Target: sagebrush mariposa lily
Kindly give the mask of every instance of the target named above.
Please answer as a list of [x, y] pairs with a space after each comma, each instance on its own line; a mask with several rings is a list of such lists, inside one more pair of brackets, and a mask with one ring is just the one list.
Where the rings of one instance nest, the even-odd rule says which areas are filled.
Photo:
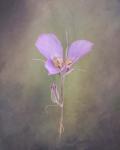
[[60, 41], [58, 39], [53, 33], [49, 33], [47, 34], [43, 34], [39, 36], [35, 44], [35, 45], [40, 53], [45, 57], [45, 63], [44, 65], [47, 70], [49, 75], [54, 75], [58, 74], [60, 75], [61, 85], [59, 89], [61, 90], [59, 92], [57, 87], [58, 86], [54, 83], [51, 84], [51, 98], [52, 102], [59, 106], [61, 110], [60, 123], [59, 129], [59, 133], [60, 139], [64, 130], [63, 121], [63, 115], [64, 97], [64, 93], [63, 91], [64, 87], [64, 83], [65, 75], [71, 72], [74, 68], [74, 64], [80, 59], [91, 51], [93, 44], [92, 42], [85, 40], [78, 40], [69, 45], [67, 49], [66, 55], [64, 55], [63, 48]]

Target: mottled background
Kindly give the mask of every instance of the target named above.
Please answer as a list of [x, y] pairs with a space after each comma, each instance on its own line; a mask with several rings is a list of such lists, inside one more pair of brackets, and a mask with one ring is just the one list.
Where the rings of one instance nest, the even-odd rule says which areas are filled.
[[[120, 150], [120, 1], [118, 0], [0, 0], [0, 150], [55, 150], [53, 149], [64, 150]], [[78, 68], [86, 69], [86, 72], [75, 71], [67, 77], [65, 84], [65, 98], [64, 119], [65, 131], [60, 143], [58, 143], [58, 123], [59, 111], [55, 108], [49, 108], [47, 114], [45, 111], [45, 105], [51, 104], [50, 97], [49, 84], [56, 78], [49, 77], [41, 62], [33, 62], [31, 58], [42, 58], [34, 45], [39, 34], [44, 33], [53, 32], [61, 39], [64, 49], [66, 45], [65, 36], [66, 29], [69, 33], [69, 42], [79, 39], [86, 39], [94, 42], [94, 47], [92, 52], [77, 64]]]

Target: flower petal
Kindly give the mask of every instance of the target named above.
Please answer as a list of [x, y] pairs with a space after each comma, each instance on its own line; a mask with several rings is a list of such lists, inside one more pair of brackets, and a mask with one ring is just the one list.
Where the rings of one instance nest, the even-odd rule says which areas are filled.
[[56, 68], [53, 64], [51, 60], [47, 60], [45, 63], [45, 67], [47, 70], [49, 75], [58, 74], [60, 71], [60, 69]]
[[39, 37], [35, 44], [41, 54], [48, 59], [52, 59], [54, 57], [63, 57], [63, 50], [62, 46], [60, 42], [54, 34], [50, 33], [48, 34], [43, 34], [40, 36]]
[[68, 58], [69, 58], [74, 62], [75, 62], [80, 58], [82, 57], [90, 51], [93, 45], [94, 44], [86, 40], [79, 40], [74, 42], [73, 42], [70, 47], [68, 51]]

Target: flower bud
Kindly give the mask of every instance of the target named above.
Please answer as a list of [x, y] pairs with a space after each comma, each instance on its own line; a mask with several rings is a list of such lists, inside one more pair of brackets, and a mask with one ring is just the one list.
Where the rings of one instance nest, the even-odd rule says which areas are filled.
[[57, 87], [57, 85], [53, 82], [51, 85], [51, 98], [52, 102], [58, 104], [59, 106], [59, 101], [60, 97], [59, 99], [59, 93]]

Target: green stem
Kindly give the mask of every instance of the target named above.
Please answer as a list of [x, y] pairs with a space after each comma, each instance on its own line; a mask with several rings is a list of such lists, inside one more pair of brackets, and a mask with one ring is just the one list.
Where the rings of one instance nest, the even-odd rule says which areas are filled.
[[63, 119], [64, 107], [64, 77], [61, 73], [60, 75], [61, 79], [61, 100], [60, 113], [60, 120], [59, 133], [59, 138], [61, 139], [62, 134], [64, 131]]

